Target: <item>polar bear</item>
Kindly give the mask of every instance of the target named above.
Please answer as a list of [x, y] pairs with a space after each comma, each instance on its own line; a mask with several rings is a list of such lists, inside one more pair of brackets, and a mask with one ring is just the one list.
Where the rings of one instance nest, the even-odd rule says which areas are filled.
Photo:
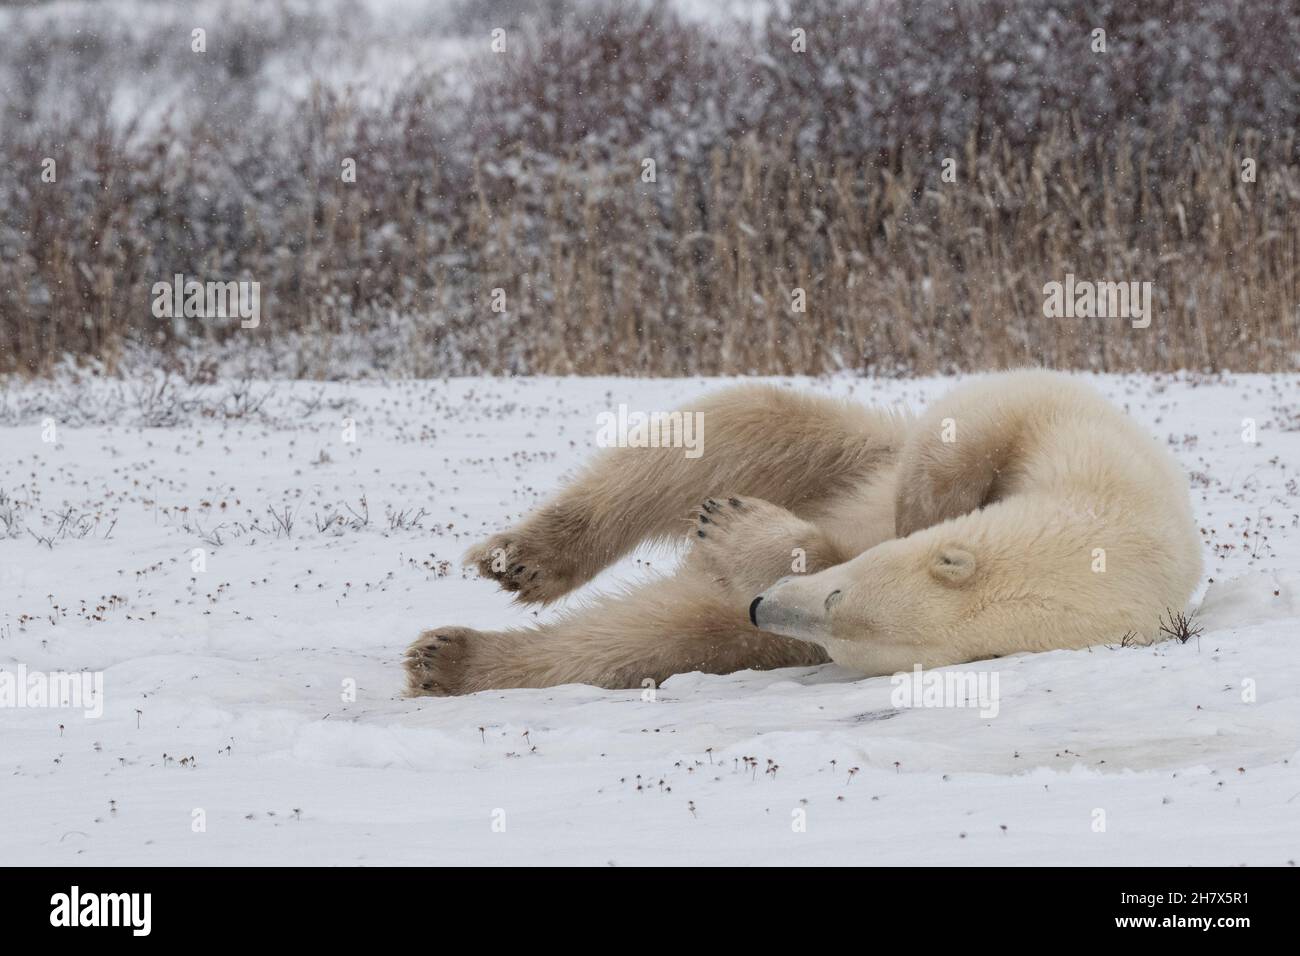
[[995, 374], [957, 387], [919, 417], [757, 385], [735, 387], [705, 398], [686, 410], [703, 412], [707, 436], [698, 459], [671, 448], [608, 448], [553, 498], [515, 527], [473, 548], [466, 558], [521, 601], [547, 604], [585, 583], [644, 541], [687, 537], [691, 546], [676, 574], [582, 606], [537, 627], [491, 632], [448, 626], [424, 631], [407, 652], [406, 667], [411, 694], [462, 694], [486, 689], [582, 683], [632, 689], [688, 670], [714, 673], [836, 662], [870, 676], [1049, 649], [1158, 639], [1162, 617], [1183, 611], [1201, 576], [1201, 554], [1186, 479], [1168, 451], [1087, 385], [1067, 375], [1034, 370]]

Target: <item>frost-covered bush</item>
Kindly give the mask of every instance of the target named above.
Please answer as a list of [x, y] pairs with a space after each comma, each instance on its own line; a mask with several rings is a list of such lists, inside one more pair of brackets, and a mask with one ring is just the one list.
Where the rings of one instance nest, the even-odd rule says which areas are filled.
[[[981, 145], [996, 133], [1013, 147], [1030, 147], [1064, 116], [1073, 119], [1082, 148], [1124, 126], [1140, 136], [1163, 130], [1174, 117], [1183, 136], [1200, 126], [1257, 130], [1275, 139], [1294, 131], [1300, 118], [1300, 79], [1296, 51], [1300, 36], [1300, 5], [1274, 0], [1238, 0], [1226, 3], [1189, 3], [1176, 0], [1078, 2], [1074, 0], [885, 0], [866, 4], [848, 0], [807, 0], [769, 19], [758, 58], [763, 68], [764, 129], [793, 133], [806, 149], [854, 154], [889, 152], [903, 143], [959, 151], [972, 138]], [[791, 31], [805, 29], [808, 53], [791, 56]]]
[[[1209, 3], [1048, 0], [812, 0], [776, 6], [759, 26], [703, 20], [665, 0], [499, 0], [428, 7], [383, 3], [221, 0], [189, 5], [61, 0], [0, 13], [0, 262], [0, 368], [44, 369], [66, 354], [114, 361], [127, 344], [300, 356], [292, 371], [325, 374], [363, 362], [428, 374], [486, 371], [632, 372], [809, 371], [838, 366], [911, 369], [1020, 360], [1151, 367], [1294, 364], [1300, 335], [1285, 250], [1296, 242], [1300, 143], [1300, 5], [1291, 0]], [[1086, 329], [1065, 340], [1038, 327], [1034, 284], [1065, 269], [1104, 268], [1162, 280], [1168, 321], [1159, 335], [1099, 341]], [[151, 285], [176, 275], [261, 282], [265, 324], [253, 335], [209, 320], [159, 320], [150, 313]], [[815, 308], [792, 319], [788, 295], [806, 288]], [[207, 24], [208, 52], [190, 52], [190, 29]], [[957, 183], [939, 180], [942, 159], [957, 160]], [[1242, 161], [1258, 166], [1258, 183], [1242, 183]], [[504, 29], [504, 52], [488, 48], [494, 29]]]

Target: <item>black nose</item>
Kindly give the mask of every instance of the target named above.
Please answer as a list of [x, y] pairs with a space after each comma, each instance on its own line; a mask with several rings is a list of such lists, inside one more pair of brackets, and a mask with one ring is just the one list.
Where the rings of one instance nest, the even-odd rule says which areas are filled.
[[758, 626], [756, 615], [757, 608], [764, 598], [760, 595], [752, 601], [749, 607], [749, 617], [752, 623], [756, 626]]

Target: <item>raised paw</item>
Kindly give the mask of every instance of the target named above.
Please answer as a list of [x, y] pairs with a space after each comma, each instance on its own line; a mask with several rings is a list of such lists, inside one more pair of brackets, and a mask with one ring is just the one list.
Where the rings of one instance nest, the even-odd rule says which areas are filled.
[[698, 573], [710, 576], [715, 583], [746, 601], [780, 578], [790, 574], [818, 570], [835, 562], [829, 559], [829, 548], [820, 530], [785, 509], [761, 499], [724, 496], [706, 499], [692, 515], [691, 550], [687, 564]]
[[492, 537], [470, 550], [465, 557], [466, 563], [474, 565], [482, 577], [494, 580], [505, 590], [515, 593], [517, 601], [528, 603], [545, 603], [556, 600], [588, 580], [591, 573], [581, 563], [582, 545], [578, 536], [553, 514], [542, 512], [519, 527]]
[[[708, 538], [711, 534], [716, 538], [724, 538], [735, 526], [737, 518], [754, 512], [752, 508], [746, 510], [744, 501], [735, 497], [729, 497], [722, 499], [709, 498], [702, 503], [694, 516], [698, 524], [695, 534], [699, 538]], [[776, 507], [760, 501], [759, 505], [766, 505], [771, 508]], [[751, 503], [759, 500], [750, 498]]]
[[467, 677], [479, 632], [464, 627], [445, 627], [426, 630], [407, 649], [405, 661], [409, 696], [450, 696], [466, 692]]

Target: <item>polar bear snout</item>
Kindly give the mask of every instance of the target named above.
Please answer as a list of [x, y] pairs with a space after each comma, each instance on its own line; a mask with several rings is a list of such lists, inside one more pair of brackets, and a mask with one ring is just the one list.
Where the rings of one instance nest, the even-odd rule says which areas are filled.
[[770, 633], [816, 642], [830, 635], [829, 614], [842, 596], [842, 589], [834, 588], [827, 593], [820, 593], [826, 589], [809, 585], [817, 576], [801, 577], [792, 576], [781, 579], [753, 600], [749, 608], [750, 621], [757, 627]]

